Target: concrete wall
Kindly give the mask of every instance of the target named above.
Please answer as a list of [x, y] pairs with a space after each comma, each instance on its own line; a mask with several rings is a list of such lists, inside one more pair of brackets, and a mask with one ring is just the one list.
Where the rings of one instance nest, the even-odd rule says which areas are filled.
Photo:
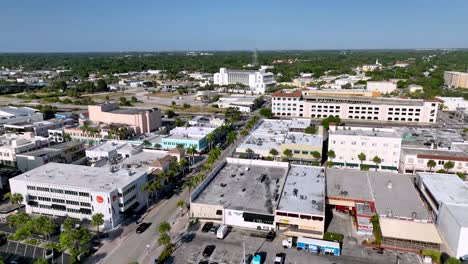
[[461, 227], [445, 204], [444, 203], [441, 207], [439, 212], [437, 225], [439, 232], [448, 246], [452, 251], [453, 254], [458, 258], [464, 255], [468, 254], [468, 227]]

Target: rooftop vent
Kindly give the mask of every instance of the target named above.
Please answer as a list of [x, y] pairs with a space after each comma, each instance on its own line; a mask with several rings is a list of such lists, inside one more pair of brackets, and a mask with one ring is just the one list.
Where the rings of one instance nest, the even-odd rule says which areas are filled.
[[293, 191], [294, 198], [295, 197], [297, 197], [298, 191], [299, 190], [295, 188]]
[[221, 183], [220, 186], [224, 188], [225, 187], [228, 185], [225, 183]]
[[411, 214], [413, 219], [416, 219], [417, 217], [417, 213], [416, 212], [412, 212], [412, 214]]
[[245, 192], [247, 190], [244, 188], [243, 187], [242, 192]]
[[392, 189], [392, 182], [390, 181], [388, 181], [387, 186], [388, 189]]

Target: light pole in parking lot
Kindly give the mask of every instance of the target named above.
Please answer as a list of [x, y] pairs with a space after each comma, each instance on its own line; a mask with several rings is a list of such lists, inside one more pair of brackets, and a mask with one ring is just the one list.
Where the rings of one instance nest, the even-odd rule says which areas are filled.
[[150, 252], [150, 246], [148, 243], [146, 246], [147, 250], [147, 254], [151, 253]]
[[245, 257], [246, 259], [245, 250], [245, 241], [243, 241], [243, 264], [246, 264], [246, 260]]

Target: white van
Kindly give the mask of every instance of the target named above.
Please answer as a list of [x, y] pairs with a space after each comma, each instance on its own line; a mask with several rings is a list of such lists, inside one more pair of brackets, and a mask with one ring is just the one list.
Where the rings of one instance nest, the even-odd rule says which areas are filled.
[[218, 229], [216, 235], [218, 239], [224, 239], [228, 231], [228, 226], [226, 225], [221, 225]]

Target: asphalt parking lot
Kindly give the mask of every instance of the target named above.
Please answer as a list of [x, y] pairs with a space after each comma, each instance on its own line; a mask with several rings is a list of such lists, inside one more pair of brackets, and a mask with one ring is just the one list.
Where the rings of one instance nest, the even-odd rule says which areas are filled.
[[[243, 245], [245, 242], [245, 254], [251, 254], [260, 253], [263, 257], [263, 263], [273, 263], [276, 253], [285, 253], [286, 257], [285, 264], [298, 264], [302, 263], [327, 264], [378, 264], [397, 263], [397, 257], [400, 264], [417, 264], [421, 263], [419, 257], [414, 254], [403, 253], [390, 251], [385, 251], [381, 255], [371, 248], [365, 248], [358, 243], [355, 238], [349, 238], [346, 234], [341, 256], [333, 256], [317, 255], [313, 253], [301, 251], [294, 249], [284, 249], [281, 244], [283, 237], [279, 236], [272, 242], [268, 242], [264, 239], [265, 234], [254, 231], [250, 231], [234, 228], [227, 236], [224, 240], [217, 239], [215, 235], [207, 233], [201, 233], [201, 228], [197, 231], [190, 232], [181, 239], [181, 243], [177, 243], [176, 250], [173, 255], [172, 263], [185, 263], [196, 264], [206, 260], [209, 264], [216, 263], [236, 264], [241, 263], [244, 253]], [[202, 253], [207, 245], [215, 245], [216, 247], [213, 253], [210, 257], [205, 258]], [[347, 224], [347, 218], [337, 218], [331, 227], [336, 225], [341, 226]]]

